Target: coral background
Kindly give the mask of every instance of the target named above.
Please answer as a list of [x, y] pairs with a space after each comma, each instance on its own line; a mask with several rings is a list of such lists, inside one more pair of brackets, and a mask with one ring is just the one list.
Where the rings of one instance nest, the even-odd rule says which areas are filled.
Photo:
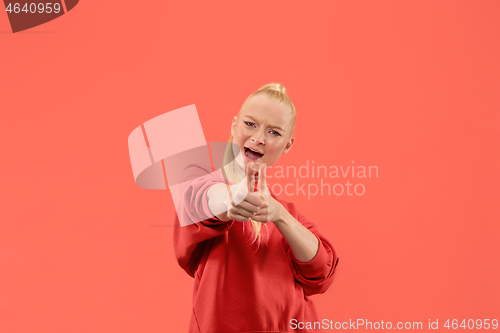
[[227, 141], [231, 122], [246, 97], [264, 83], [283, 82], [297, 108], [296, 145], [279, 163], [300, 166], [313, 159], [316, 165], [377, 165], [379, 177], [363, 180], [367, 192], [361, 196], [292, 196], [299, 210], [316, 223], [334, 245], [340, 257], [335, 284], [324, 294], [313, 296], [320, 318], [342, 321], [361, 319], [397, 322], [439, 320], [440, 328], [446, 319], [499, 319], [499, 298], [500, 211], [498, 207], [500, 122], [500, 2], [496, 0], [474, 1], [291, 1], [165, 1], [149, 2], [85, 0], [66, 15], [33, 29], [13, 34], [5, 12], [0, 12], [0, 133], [1, 137], [0, 250], [0, 332], [186, 332], [191, 313], [193, 280], [176, 264], [172, 244], [173, 204], [168, 190], [144, 190], [134, 184], [126, 138], [135, 127], [162, 113], [195, 103], [207, 141]]

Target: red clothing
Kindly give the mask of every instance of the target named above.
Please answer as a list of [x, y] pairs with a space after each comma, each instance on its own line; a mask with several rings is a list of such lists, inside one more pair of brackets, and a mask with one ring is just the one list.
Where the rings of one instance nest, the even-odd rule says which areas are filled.
[[[215, 172], [190, 181], [182, 192], [189, 208], [180, 212], [195, 221], [203, 221], [181, 227], [177, 215], [174, 230], [174, 250], [179, 264], [190, 276], [194, 277], [193, 311], [189, 327], [189, 333], [254, 332], [314, 332], [318, 330], [292, 330], [290, 320], [295, 319], [299, 322], [319, 322], [318, 316], [314, 305], [309, 296], [325, 292], [332, 283], [338, 258], [332, 245], [319, 231], [317, 227], [297, 211], [294, 204], [280, 200], [270, 193], [277, 200], [289, 211], [291, 215], [319, 238], [319, 250], [313, 259], [306, 263], [301, 263], [294, 258], [287, 242], [273, 223], [267, 223], [269, 234], [263, 224], [261, 231], [261, 245], [257, 250], [257, 242], [251, 244], [252, 227], [250, 222], [222, 221], [212, 216], [208, 207], [207, 196], [208, 189], [213, 185], [224, 181], [222, 171]], [[196, 173], [203, 169], [198, 168], [191, 171]]]

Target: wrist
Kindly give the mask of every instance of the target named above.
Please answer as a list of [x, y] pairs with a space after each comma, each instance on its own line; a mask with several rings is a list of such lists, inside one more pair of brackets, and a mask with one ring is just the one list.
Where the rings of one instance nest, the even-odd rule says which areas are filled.
[[289, 223], [286, 221], [290, 221], [289, 217], [290, 215], [290, 214], [285, 208], [282, 204], [277, 202], [278, 210], [278, 214], [276, 221], [274, 221], [275, 224], [282, 225], [286, 225]]

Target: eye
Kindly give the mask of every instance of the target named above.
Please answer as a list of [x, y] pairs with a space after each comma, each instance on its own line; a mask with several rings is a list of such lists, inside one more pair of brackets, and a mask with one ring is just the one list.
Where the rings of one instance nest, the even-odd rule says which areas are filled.
[[247, 121], [244, 121], [245, 124], [250, 127], [254, 127], [255, 124], [251, 122]]
[[278, 132], [273, 130], [271, 130], [270, 133], [275, 136], [280, 136], [282, 135]]

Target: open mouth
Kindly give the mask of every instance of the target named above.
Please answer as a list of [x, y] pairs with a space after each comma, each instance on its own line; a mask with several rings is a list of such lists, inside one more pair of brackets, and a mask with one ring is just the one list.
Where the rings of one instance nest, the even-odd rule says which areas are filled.
[[258, 161], [263, 155], [263, 154], [257, 151], [247, 147], [244, 148], [245, 152], [245, 156], [252, 161]]

